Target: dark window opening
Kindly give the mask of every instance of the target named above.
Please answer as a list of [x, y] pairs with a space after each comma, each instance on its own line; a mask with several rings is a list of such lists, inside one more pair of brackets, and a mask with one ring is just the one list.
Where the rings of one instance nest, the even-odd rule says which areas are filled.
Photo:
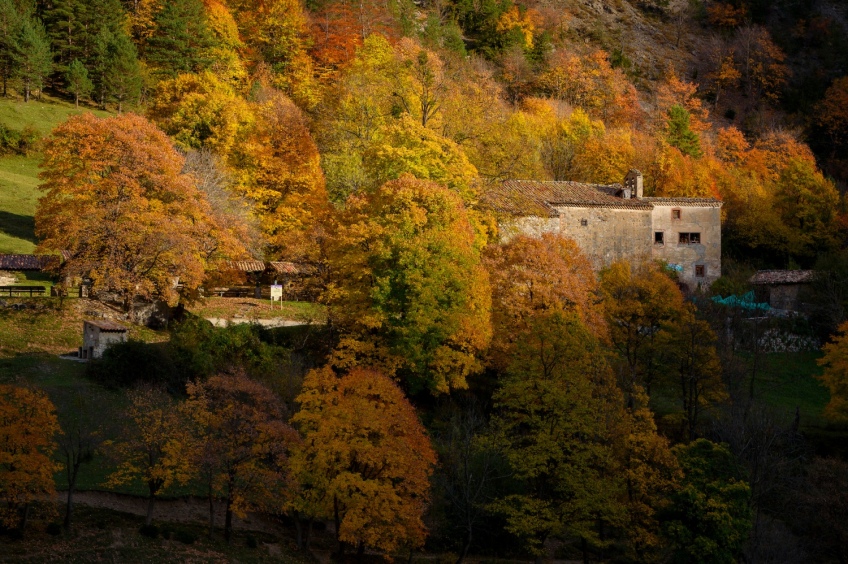
[[671, 214], [672, 212], [672, 220], [680, 220], [681, 218], [681, 210], [679, 209], [672, 209]]
[[705, 275], [705, 266], [703, 265], [696, 265], [695, 268], [695, 273], [696, 277], [704, 277]]
[[679, 244], [700, 244], [700, 233], [684, 233], [680, 232], [679, 235]]
[[584, 227], [588, 225], [588, 220], [586, 219], [581, 219], [580, 224], [581, 222], [581, 226], [585, 226]]
[[654, 243], [658, 245], [663, 245], [664, 243], [664, 233], [660, 231], [656, 232], [655, 231]]

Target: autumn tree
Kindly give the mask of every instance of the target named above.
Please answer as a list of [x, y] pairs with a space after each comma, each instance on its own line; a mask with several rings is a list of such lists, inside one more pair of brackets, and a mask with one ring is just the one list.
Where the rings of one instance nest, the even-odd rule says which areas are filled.
[[325, 299], [329, 306], [331, 319], [340, 332], [340, 341], [332, 359], [336, 366], [345, 370], [358, 365], [379, 365], [392, 375], [397, 375], [413, 393], [425, 390], [437, 394], [467, 387], [466, 377], [481, 367], [478, 354], [487, 346], [491, 332], [489, 319], [490, 299], [488, 278], [480, 262], [475, 230], [459, 196], [452, 191], [437, 184], [405, 175], [384, 185], [371, 196], [350, 199], [327, 244], [327, 255], [331, 276]]
[[716, 336], [707, 322], [696, 318], [694, 305], [687, 304], [670, 325], [667, 332], [661, 336], [661, 347], [667, 350], [665, 361], [669, 381], [676, 385], [683, 410], [683, 423], [689, 440], [695, 440], [703, 412], [713, 407], [719, 402], [727, 398], [727, 393], [721, 378], [721, 365], [716, 350]]
[[817, 123], [825, 132], [831, 141], [835, 152], [837, 147], [841, 147], [848, 143], [848, 76], [844, 76], [835, 80], [827, 90], [824, 97], [818, 104], [815, 115]]
[[302, 393], [297, 399], [301, 409], [292, 420], [304, 437], [302, 445], [293, 455], [291, 465], [300, 485], [300, 496], [294, 507], [304, 513], [334, 520], [339, 552], [343, 553], [346, 545], [374, 549], [391, 554], [402, 548], [408, 549], [422, 546], [427, 533], [423, 518], [429, 499], [429, 478], [436, 463], [436, 456], [417, 414], [400, 389], [389, 377], [375, 370], [356, 368], [339, 378], [329, 367], [311, 371], [304, 381]]
[[559, 51], [553, 56], [548, 70], [540, 74], [538, 81], [541, 88], [549, 95], [567, 102], [573, 106], [582, 108], [592, 116], [603, 119], [606, 123], [618, 126], [631, 124], [639, 114], [636, 91], [621, 70], [612, 67], [607, 53], [603, 51], [596, 51], [585, 56]]
[[825, 354], [818, 362], [825, 368], [820, 378], [830, 392], [830, 399], [825, 409], [825, 415], [830, 419], [836, 422], [841, 421], [848, 421], [848, 323], [843, 323], [832, 341], [824, 345], [823, 350]]
[[663, 354], [662, 337], [668, 333], [670, 323], [683, 312], [683, 299], [679, 290], [671, 279], [656, 266], [649, 266], [637, 271], [625, 263], [615, 263], [601, 273], [600, 288], [611, 340], [622, 361], [621, 381], [625, 390], [633, 390], [636, 385], [644, 387], [649, 395], [656, 379], [661, 371]]
[[58, 419], [62, 432], [58, 438], [58, 454], [64, 469], [67, 486], [67, 493], [64, 528], [71, 529], [74, 498], [80, 472], [84, 465], [91, 465], [107, 438], [109, 428], [115, 415], [109, 407], [111, 399], [106, 394], [92, 387], [74, 386], [58, 390], [55, 395], [55, 401], [59, 414]]
[[53, 405], [44, 392], [14, 385], [0, 385], [0, 524], [9, 529], [16, 528], [23, 530], [27, 522], [31, 507], [48, 500], [47, 513], [52, 509], [52, 501], [56, 494], [53, 474], [58, 468], [52, 458], [56, 447], [54, 435], [60, 431]]
[[184, 74], [158, 83], [148, 107], [147, 115], [183, 149], [211, 149], [226, 159], [231, 153], [236, 142], [245, 138], [256, 122], [252, 107], [228, 85], [210, 71], [197, 74]]
[[54, 253], [67, 250], [69, 257], [60, 267], [65, 276], [91, 278], [94, 292], [114, 292], [128, 308], [136, 297], [162, 299], [174, 303], [179, 296], [175, 279], [188, 291], [201, 285], [207, 264], [216, 258], [240, 252], [240, 246], [228, 225], [216, 225], [210, 219], [209, 207], [191, 178], [181, 172], [184, 161], [164, 134], [140, 116], [129, 114], [103, 119], [86, 114], [70, 119], [56, 129], [46, 143], [41, 187], [46, 193], [35, 212], [41, 252]]
[[767, 30], [760, 26], [745, 26], [737, 31], [735, 42], [742, 82], [749, 97], [756, 102], [763, 99], [772, 104], [777, 103], [785, 87], [789, 73], [785, 60], [786, 56], [779, 46], [775, 44]]
[[196, 474], [197, 445], [186, 418], [172, 399], [163, 390], [150, 386], [141, 386], [127, 392], [128, 406], [125, 413], [124, 426], [119, 438], [108, 443], [108, 454], [118, 462], [117, 469], [108, 477], [107, 485], [114, 486], [140, 479], [148, 489], [148, 500], [145, 524], [151, 524], [156, 498], [174, 485], [188, 483]]
[[210, 531], [214, 524], [213, 499], [219, 498], [225, 501], [225, 517], [224, 534], [227, 541], [231, 539], [234, 514], [243, 518], [250, 509], [278, 512], [285, 506], [288, 493], [287, 459], [289, 450], [298, 442], [297, 433], [286, 423], [287, 413], [281, 402], [270, 389], [250, 379], [242, 372], [215, 375], [204, 382], [190, 382], [187, 386], [188, 398], [183, 410], [193, 421], [198, 432], [199, 446], [198, 469], [207, 486], [210, 506]]
[[591, 543], [600, 542], [595, 524], [600, 521], [612, 526], [622, 525], [625, 513], [621, 500], [622, 482], [615, 468], [611, 431], [621, 413], [622, 399], [596, 339], [586, 329], [575, 314], [554, 311], [536, 316], [532, 327], [517, 344], [512, 363], [494, 398], [496, 412], [493, 421], [495, 440], [502, 450], [516, 478], [526, 484], [523, 492], [506, 496], [490, 505], [492, 510], [505, 516], [508, 531], [522, 539], [533, 554], [543, 556], [547, 539], [569, 540], [575, 537]]
[[319, 241], [328, 204], [327, 194], [318, 151], [310, 134], [305, 117], [289, 98], [277, 91], [266, 90], [253, 108], [253, 125], [242, 140], [233, 147], [227, 161], [234, 172], [235, 189], [253, 204], [270, 247], [268, 252], [272, 257], [298, 261], [316, 261], [319, 254]]
[[662, 515], [665, 535], [672, 544], [674, 561], [704, 563], [723, 562], [730, 563], [736, 561], [748, 536], [751, 526], [750, 488], [743, 478], [732, 454], [725, 445], [719, 445], [704, 439], [699, 439], [687, 445], [681, 444], [673, 449], [684, 475], [679, 488], [671, 495], [671, 504]]
[[528, 332], [536, 316], [559, 311], [574, 313], [596, 338], [605, 338], [607, 330], [603, 311], [598, 303], [598, 285], [591, 265], [574, 241], [558, 235], [546, 233], [539, 238], [518, 235], [502, 245], [492, 245], [487, 249], [484, 263], [489, 273], [492, 287], [492, 319], [494, 336], [492, 348], [495, 364], [505, 369], [514, 342]]

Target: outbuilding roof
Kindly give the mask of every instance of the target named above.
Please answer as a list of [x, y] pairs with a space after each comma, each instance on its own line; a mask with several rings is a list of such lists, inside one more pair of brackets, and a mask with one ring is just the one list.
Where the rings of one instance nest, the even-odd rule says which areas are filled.
[[798, 284], [801, 283], [809, 283], [813, 281], [815, 271], [811, 270], [761, 270], [751, 277], [749, 282], [754, 285]]
[[651, 210], [656, 205], [672, 205], [708, 207], [721, 207], [721, 201], [711, 198], [624, 198], [620, 196], [623, 187], [619, 184], [608, 185], [563, 181], [507, 180], [485, 192], [481, 202], [496, 212], [519, 216], [558, 217], [557, 207], [595, 207], [636, 210]]
[[84, 323], [86, 323], [98, 327], [101, 331], [108, 332], [126, 332], [128, 329], [124, 326], [116, 322], [109, 320], [89, 320]]
[[314, 269], [308, 265], [284, 261], [271, 261], [269, 264], [271, 269], [276, 273], [292, 275], [308, 274], [314, 271]]
[[15, 271], [39, 271], [49, 266], [54, 262], [58, 261], [60, 257], [48, 255], [14, 254], [0, 254], [0, 270]]
[[249, 261], [228, 261], [227, 263], [228, 267], [234, 270], [245, 272], [264, 272], [266, 268], [264, 261], [248, 260]]

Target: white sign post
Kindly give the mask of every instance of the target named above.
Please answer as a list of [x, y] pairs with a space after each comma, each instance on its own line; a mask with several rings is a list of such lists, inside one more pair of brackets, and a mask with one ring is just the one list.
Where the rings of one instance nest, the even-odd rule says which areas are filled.
[[270, 286], [270, 296], [272, 301], [276, 300], [280, 300], [281, 309], [282, 311], [282, 306], [283, 286], [281, 285], [275, 284]]

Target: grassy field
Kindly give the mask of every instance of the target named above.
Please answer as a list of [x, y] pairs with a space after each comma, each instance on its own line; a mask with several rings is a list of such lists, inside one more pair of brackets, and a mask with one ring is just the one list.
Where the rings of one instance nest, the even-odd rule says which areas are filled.
[[[38, 166], [41, 160], [40, 153], [27, 156], [11, 155], [0, 157], [0, 253], [31, 253], [35, 248], [34, 222], [33, 218], [37, 203], [41, 193], [38, 189]], [[54, 127], [68, 119], [68, 117], [92, 110], [84, 108], [75, 108], [73, 104], [46, 96], [43, 101], [32, 101], [28, 103], [12, 98], [0, 99], [0, 122], [9, 129], [20, 130], [28, 126], [35, 128], [43, 136], [48, 135]], [[109, 115], [105, 112], [93, 110], [96, 115]]]

